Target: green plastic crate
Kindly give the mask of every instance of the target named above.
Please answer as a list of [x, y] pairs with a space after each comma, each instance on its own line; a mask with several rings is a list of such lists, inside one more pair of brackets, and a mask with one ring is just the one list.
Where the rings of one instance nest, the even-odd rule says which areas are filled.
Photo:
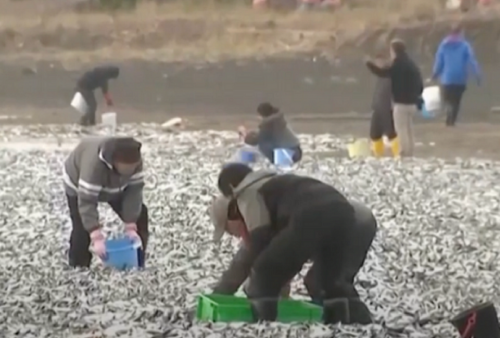
[[[253, 322], [253, 317], [249, 302], [246, 298], [231, 296], [210, 294], [212, 295], [201, 295], [198, 297], [197, 314], [197, 318], [202, 321], [221, 322]], [[280, 300], [278, 304], [278, 316], [277, 321], [285, 323], [294, 322], [320, 322], [322, 318], [322, 308], [316, 305], [307, 302], [295, 300]]]

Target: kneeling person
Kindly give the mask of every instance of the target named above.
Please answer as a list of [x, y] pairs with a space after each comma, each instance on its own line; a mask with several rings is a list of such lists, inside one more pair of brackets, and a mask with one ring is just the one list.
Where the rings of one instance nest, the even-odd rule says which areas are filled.
[[[308, 260], [312, 260], [313, 264], [312, 272], [308, 273], [310, 279], [317, 281], [317, 291], [308, 290], [324, 308], [324, 323], [344, 322], [369, 323], [371, 319], [369, 311], [359, 298], [353, 284], [353, 279], [363, 262], [374, 235], [376, 224], [363, 241], [363, 251], [348, 245], [354, 235], [350, 232], [356, 222], [355, 210], [351, 204], [341, 193], [331, 186], [312, 178], [293, 175], [278, 175], [274, 172], [260, 171], [254, 172], [247, 166], [240, 164], [230, 164], [220, 172], [218, 185], [221, 192], [229, 200], [226, 228], [220, 226], [216, 232], [215, 239], [220, 238], [225, 231], [242, 238], [246, 245], [239, 250], [214, 292], [219, 292], [226, 287], [236, 290], [250, 274], [250, 282], [247, 289], [247, 293], [257, 320], [275, 320], [277, 315], [277, 301], [280, 291], [302, 268]], [[346, 263], [349, 255], [362, 257], [357, 262], [355, 268]], [[362, 251], [358, 255], [353, 251]]]
[[139, 250], [139, 266], [144, 266], [144, 255], [148, 239], [148, 212], [146, 207], [143, 203], [143, 192], [144, 182], [142, 168], [141, 143], [132, 138], [124, 137], [95, 137], [82, 140], [65, 161], [63, 174], [64, 184], [72, 225], [69, 253], [69, 264], [74, 267], [89, 267], [91, 260], [90, 245], [96, 254], [102, 258], [106, 256], [105, 241], [99, 222], [97, 206], [99, 202], [107, 202], [119, 216], [125, 224], [125, 232], [127, 236], [134, 240], [141, 242], [143, 250]]

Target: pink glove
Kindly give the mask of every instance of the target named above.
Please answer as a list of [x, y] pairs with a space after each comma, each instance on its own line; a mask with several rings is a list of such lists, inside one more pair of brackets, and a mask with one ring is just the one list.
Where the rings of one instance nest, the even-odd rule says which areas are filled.
[[137, 225], [134, 223], [128, 223], [126, 224], [125, 225], [125, 233], [127, 237], [131, 239], [134, 243], [140, 243], [142, 248], [142, 241], [140, 237], [137, 232]]
[[105, 259], [106, 255], [106, 251], [105, 238], [101, 230], [97, 229], [98, 230], [95, 230], [90, 233], [91, 243], [91, 249], [96, 255], [102, 259]]

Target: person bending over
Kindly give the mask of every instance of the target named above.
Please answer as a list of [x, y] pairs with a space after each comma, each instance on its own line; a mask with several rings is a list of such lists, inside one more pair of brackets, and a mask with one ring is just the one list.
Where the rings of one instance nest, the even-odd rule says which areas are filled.
[[[245, 244], [237, 253], [221, 280], [229, 281], [236, 290], [248, 276], [250, 281], [246, 291], [256, 320], [277, 320], [277, 302], [280, 292], [310, 259], [313, 263], [312, 271], [308, 274], [312, 280], [316, 280], [318, 285], [314, 291], [310, 290], [315, 301], [323, 305], [323, 319], [325, 323], [371, 323], [371, 318], [369, 310], [359, 297], [352, 280], [358, 269], [352, 269], [345, 262], [354, 251], [349, 244], [358, 245], [351, 232], [357, 221], [354, 206], [334, 187], [312, 178], [290, 174], [278, 175], [274, 172], [264, 171], [254, 171], [244, 164], [236, 163], [225, 166], [219, 174], [218, 185], [220, 192], [229, 199], [228, 220], [225, 228], [218, 227], [213, 238], [221, 237], [224, 232], [240, 237]], [[215, 293], [224, 291], [220, 283], [214, 290]], [[357, 263], [362, 265], [367, 252], [363, 253], [362, 261]], [[227, 276], [233, 273], [237, 274], [236, 278]], [[372, 237], [366, 240], [371, 244]]]
[[142, 170], [143, 166], [141, 151], [141, 143], [130, 137], [93, 137], [82, 140], [70, 154], [64, 164], [63, 179], [72, 226], [72, 230], [70, 238], [69, 263], [71, 267], [89, 267], [91, 262], [90, 246], [99, 257], [104, 259], [106, 255], [105, 238], [102, 232], [97, 208], [99, 202], [107, 202], [125, 224], [125, 232], [128, 237], [142, 244], [142, 248], [138, 253], [139, 266], [144, 267], [145, 252], [149, 236], [148, 225], [148, 209], [143, 203], [144, 174]]
[[119, 68], [115, 66], [104, 66], [102, 67], [97, 67], [84, 73], [77, 81], [76, 92], [80, 93], [85, 101], [87, 106], [87, 112], [81, 117], [80, 124], [83, 126], [94, 126], [96, 123], [97, 102], [94, 93], [96, 89], [100, 88], [106, 100], [108, 107], [113, 105], [113, 102], [109, 92], [108, 80], [118, 78], [119, 74]]

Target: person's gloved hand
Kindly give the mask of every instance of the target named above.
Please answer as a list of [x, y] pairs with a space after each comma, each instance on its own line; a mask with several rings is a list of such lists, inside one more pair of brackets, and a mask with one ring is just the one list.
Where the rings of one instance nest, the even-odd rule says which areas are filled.
[[113, 106], [113, 101], [109, 93], [105, 93], [104, 96], [104, 97], [106, 101], [106, 103], [108, 107]]
[[106, 258], [106, 251], [105, 238], [101, 230], [100, 229], [96, 229], [90, 233], [91, 243], [91, 249], [99, 258], [104, 259]]
[[125, 225], [125, 233], [127, 237], [131, 239], [134, 243], [140, 243], [142, 247], [142, 241], [140, 237], [137, 232], [137, 225], [134, 223], [128, 223], [126, 224]]

